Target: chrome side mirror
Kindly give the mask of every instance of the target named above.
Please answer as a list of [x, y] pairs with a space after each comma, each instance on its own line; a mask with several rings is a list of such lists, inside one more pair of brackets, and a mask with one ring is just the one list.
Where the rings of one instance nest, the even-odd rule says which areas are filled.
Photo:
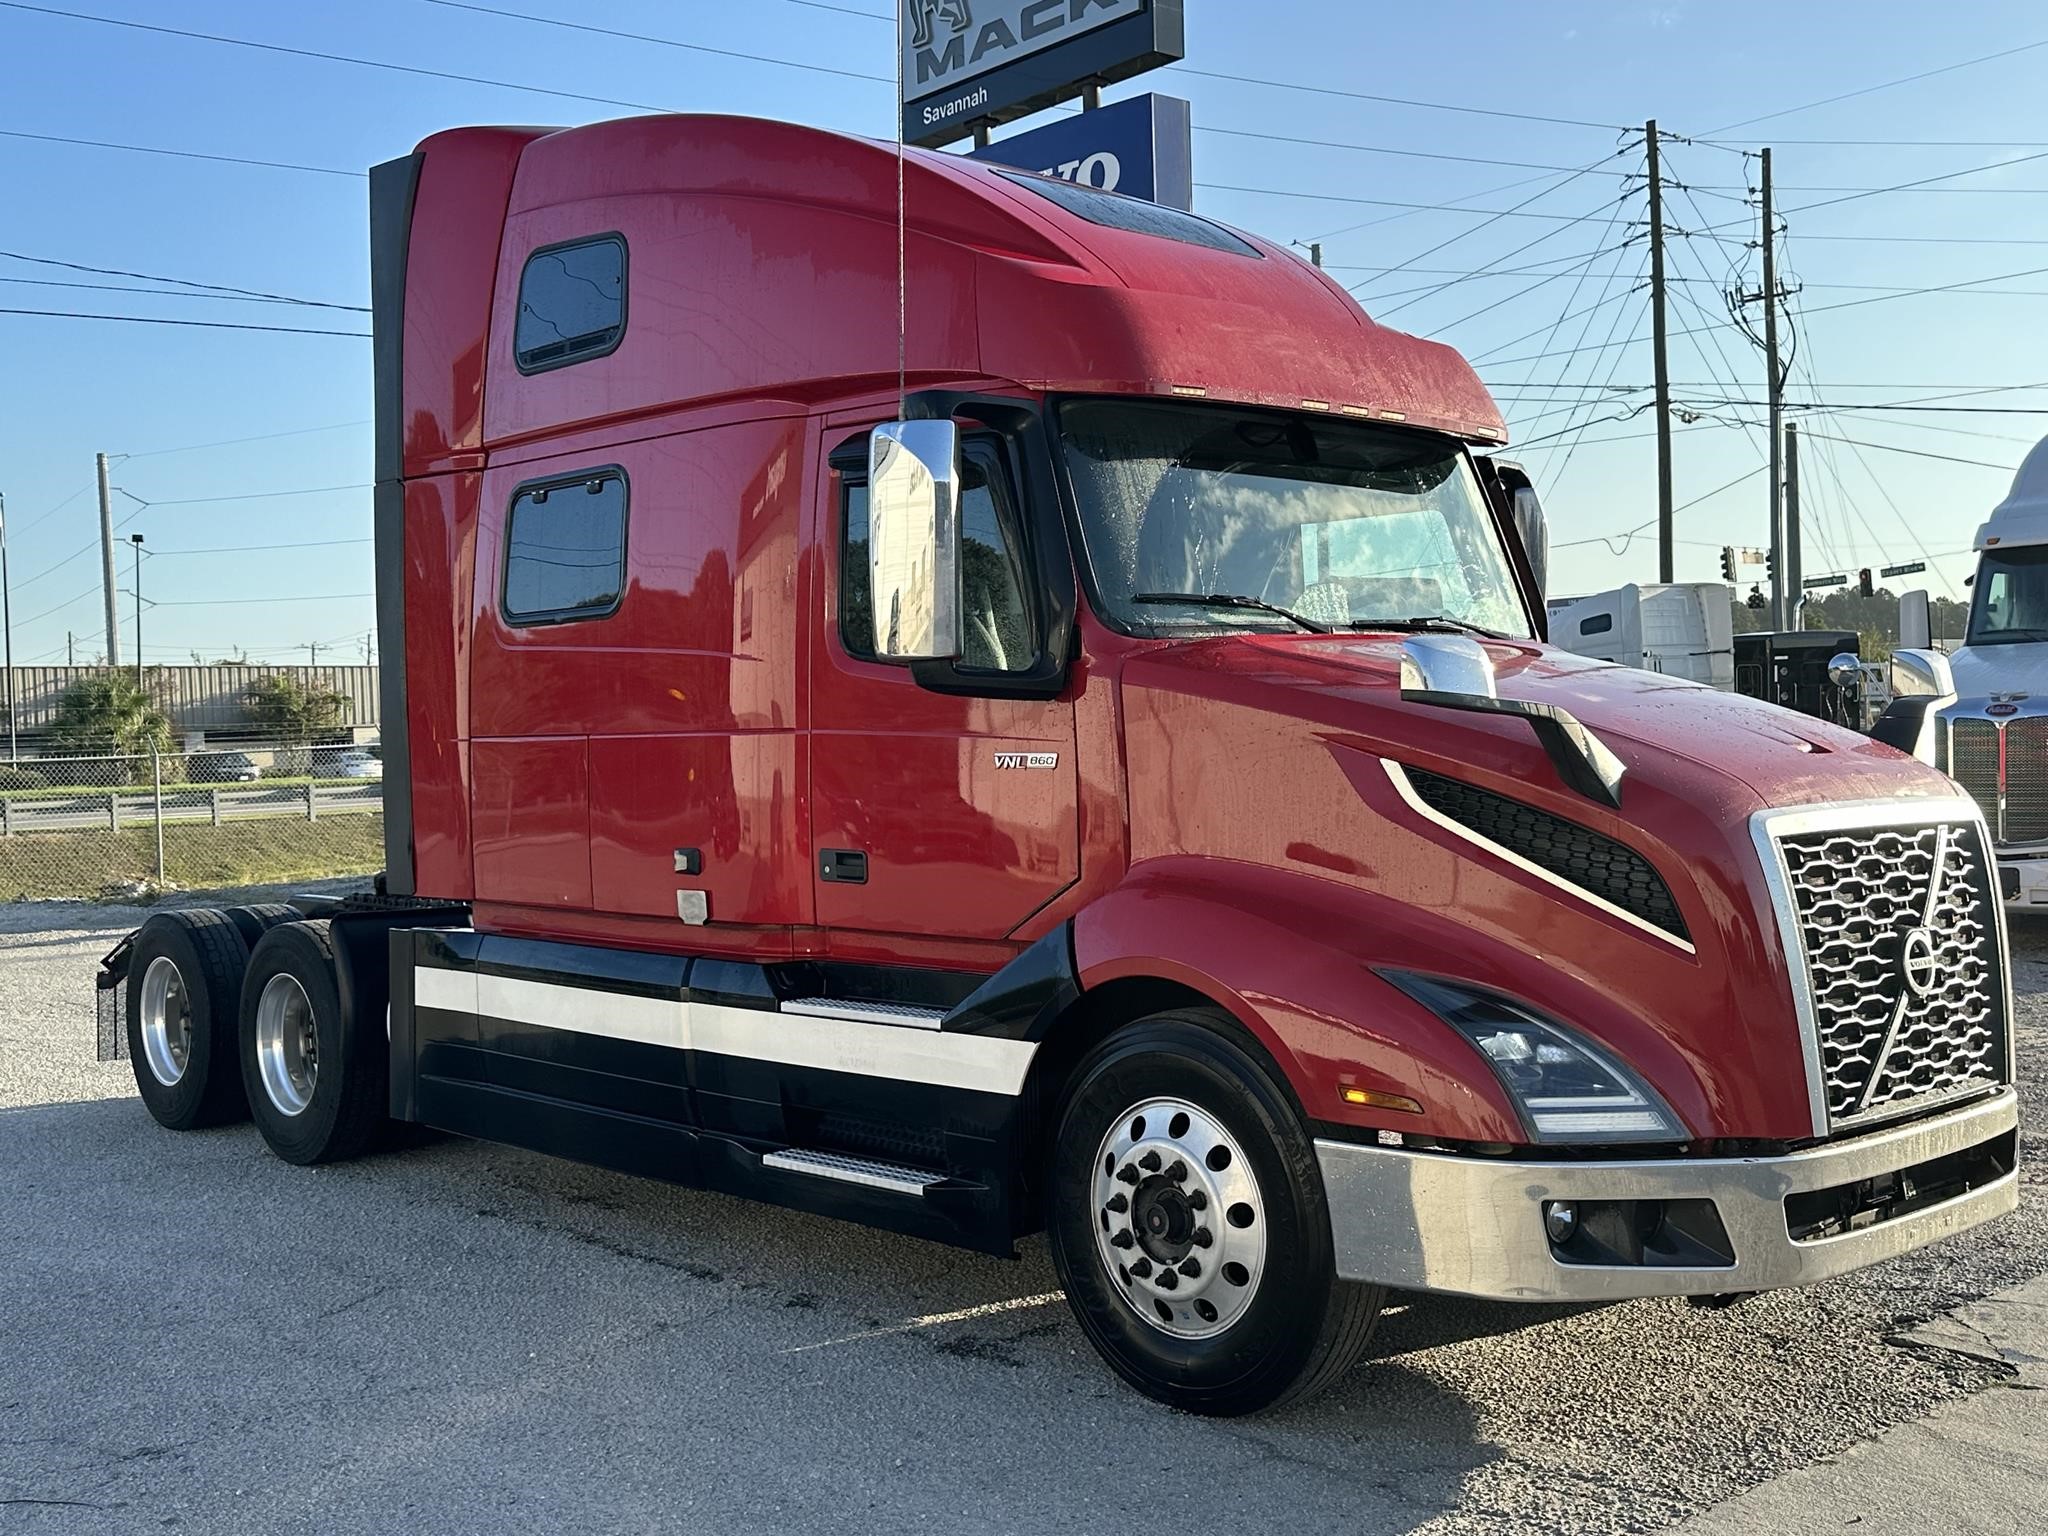
[[1897, 698], [1922, 696], [1940, 698], [1955, 696], [1956, 687], [1949, 658], [1938, 651], [1919, 649], [1900, 649], [1892, 652], [1889, 673], [1892, 695]]
[[870, 440], [869, 506], [869, 557], [874, 650], [878, 658], [893, 660], [956, 659], [961, 653], [961, 560], [959, 436], [951, 420], [919, 420], [889, 423], [875, 429]]
[[1862, 680], [1862, 666], [1859, 656], [1855, 653], [1844, 651], [1833, 656], [1827, 665], [1827, 674], [1831, 683], [1839, 689], [1850, 690], [1860, 687]]
[[1514, 490], [1512, 497], [1512, 520], [1518, 536], [1524, 546], [1539, 596], [1547, 594], [1547, 571], [1550, 547], [1547, 519], [1536, 491], [1532, 487], [1524, 486]]

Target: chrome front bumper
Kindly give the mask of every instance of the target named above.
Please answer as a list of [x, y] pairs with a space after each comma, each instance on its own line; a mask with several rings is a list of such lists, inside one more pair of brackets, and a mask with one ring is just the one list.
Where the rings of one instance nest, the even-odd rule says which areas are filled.
[[[1332, 1218], [1339, 1275], [1396, 1288], [1538, 1302], [1600, 1301], [1642, 1296], [1749, 1292], [1822, 1280], [1887, 1259], [2012, 1211], [2018, 1203], [2017, 1169], [1955, 1198], [1839, 1235], [1795, 1241], [1787, 1220], [1786, 1197], [1853, 1184], [1989, 1143], [2018, 1126], [2017, 1096], [2010, 1088], [1960, 1110], [1780, 1157], [1606, 1162], [1511, 1162], [1323, 1140], [1316, 1143]], [[1555, 1255], [1544, 1228], [1545, 1201], [1713, 1201], [1733, 1249], [1733, 1264], [1706, 1266], [1568, 1264]]]

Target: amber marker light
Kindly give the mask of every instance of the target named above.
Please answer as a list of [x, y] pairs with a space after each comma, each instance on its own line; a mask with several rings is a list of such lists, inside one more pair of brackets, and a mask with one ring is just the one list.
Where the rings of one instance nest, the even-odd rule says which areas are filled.
[[1381, 1092], [1353, 1086], [1345, 1086], [1340, 1089], [1341, 1096], [1345, 1103], [1355, 1106], [1386, 1109], [1418, 1114], [1423, 1112], [1423, 1107], [1417, 1100], [1401, 1095]]

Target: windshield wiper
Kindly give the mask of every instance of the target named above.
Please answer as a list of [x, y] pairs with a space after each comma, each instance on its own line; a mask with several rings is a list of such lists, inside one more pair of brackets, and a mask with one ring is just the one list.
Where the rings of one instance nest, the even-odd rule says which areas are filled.
[[1168, 605], [1234, 608], [1268, 612], [1288, 620], [1309, 632], [1319, 634], [1332, 634], [1331, 628], [1283, 607], [1252, 597], [1236, 594], [1206, 594], [1157, 592], [1135, 594], [1131, 599], [1133, 603]]
[[1448, 630], [1490, 639], [1503, 640], [1509, 637], [1499, 632], [1446, 616], [1439, 615], [1397, 619], [1352, 620], [1346, 627], [1357, 631], [1374, 631], [1378, 630], [1426, 632]]

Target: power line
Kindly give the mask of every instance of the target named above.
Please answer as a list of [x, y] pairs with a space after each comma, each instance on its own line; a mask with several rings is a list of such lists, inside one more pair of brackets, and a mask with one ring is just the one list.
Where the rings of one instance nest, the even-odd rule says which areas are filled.
[[2048, 273], [2048, 266], [1986, 278], [1967, 280], [1950, 284], [1883, 293], [1870, 297], [1805, 308], [1802, 312], [1808, 316], [1842, 309], [1895, 300], [1906, 297], [1945, 293], [1969, 289], [1981, 284], [1999, 282]]
[[1334, 194], [1322, 194], [1272, 188], [1197, 182], [1199, 189], [1299, 200], [1406, 209], [1417, 211], [1462, 213], [1488, 215], [1492, 218], [1511, 217], [1554, 221], [1567, 225], [1581, 223], [1597, 217], [1599, 213], [1577, 216], [1521, 211], [1520, 207], [1502, 210], [1451, 208], [1439, 203], [1416, 203]]
[[[1781, 210], [1787, 215], [1835, 206], [1875, 196], [1929, 187], [1936, 183], [2048, 159], [2048, 149], [1983, 166], [1974, 167], [1888, 186], [1855, 190], [1848, 194]], [[2042, 189], [2012, 189], [2037, 191]]]
[[1870, 86], [1728, 124], [1710, 131], [1710, 138], [1726, 132], [1886, 90], [1899, 86], [2048, 46], [2048, 39], [2044, 39]]
[[303, 541], [254, 545], [243, 545], [180, 549], [153, 549], [148, 552], [153, 556], [176, 556], [230, 554], [360, 545], [372, 543], [372, 538], [361, 538]]
[[214, 284], [178, 277], [121, 269], [114, 269], [68, 261], [34, 256], [12, 250], [0, 250], [0, 257], [29, 263], [100, 275], [124, 277], [229, 295], [240, 296], [295, 305], [369, 313], [369, 307], [313, 300], [267, 291], [235, 286]]
[[[1563, 173], [1573, 172], [1572, 166], [1479, 157], [1301, 137], [1201, 124], [1195, 124], [1195, 131], [1272, 142], [1355, 151], [1382, 155]], [[1617, 171], [1597, 171], [1589, 173], [1624, 178], [1629, 173]]]
[[731, 59], [772, 64], [807, 72], [882, 84], [894, 84], [893, 77], [769, 57], [757, 54], [702, 45], [654, 35], [636, 33], [553, 17], [541, 16], [473, 3], [469, 0], [425, 0], [433, 5], [624, 40], [651, 44]]
[[0, 7], [138, 31], [209, 42], [301, 58], [307, 58], [454, 82], [520, 91], [538, 95], [647, 112], [663, 112], [670, 109], [644, 103], [427, 68], [294, 47], [29, 4], [22, 0], [0, 0]]
[[251, 443], [367, 426], [371, 424], [367, 419], [323, 426], [289, 430], [236, 438], [126, 454], [124, 458], [135, 459]]
[[370, 484], [351, 484], [336, 486], [301, 488], [258, 493], [244, 493], [221, 496], [146, 501], [144, 505], [157, 508], [190, 505], [206, 505], [262, 499], [270, 499], [371, 489]]
[[1629, 126], [1437, 102], [1286, 82], [1175, 65], [1171, 71], [1176, 74], [1384, 104], [1529, 122], [1602, 130], [1620, 133], [1629, 131]]
[[87, 320], [138, 323], [249, 331], [359, 337], [367, 340], [371, 333], [339, 330], [185, 319], [17, 308], [0, 308], [0, 314], [5, 314]]
[[155, 602], [156, 607], [250, 605], [339, 600], [356, 600], [374, 598], [375, 592], [345, 594], [309, 594], [250, 598], [175, 600]]
[[1972, 459], [1937, 453], [1927, 450], [1904, 447], [1815, 432], [1809, 428], [1802, 431], [1802, 437], [1843, 443], [1853, 446], [1997, 470], [2010, 474], [2014, 468], [2013, 464]]
[[[93, 283], [71, 280], [0, 277], [0, 284], [27, 286], [55, 287], [68, 290], [125, 293], [198, 300], [208, 302], [237, 302], [253, 304], [289, 304], [303, 301], [262, 298], [232, 293], [211, 293], [164, 287], [152, 287], [134, 284], [115, 284]], [[324, 307], [352, 309], [356, 306], [333, 305]]]
[[320, 166], [190, 151], [161, 147], [135, 145], [91, 139], [0, 129], [0, 136], [24, 140], [223, 163], [236, 165], [362, 179], [366, 172]]

